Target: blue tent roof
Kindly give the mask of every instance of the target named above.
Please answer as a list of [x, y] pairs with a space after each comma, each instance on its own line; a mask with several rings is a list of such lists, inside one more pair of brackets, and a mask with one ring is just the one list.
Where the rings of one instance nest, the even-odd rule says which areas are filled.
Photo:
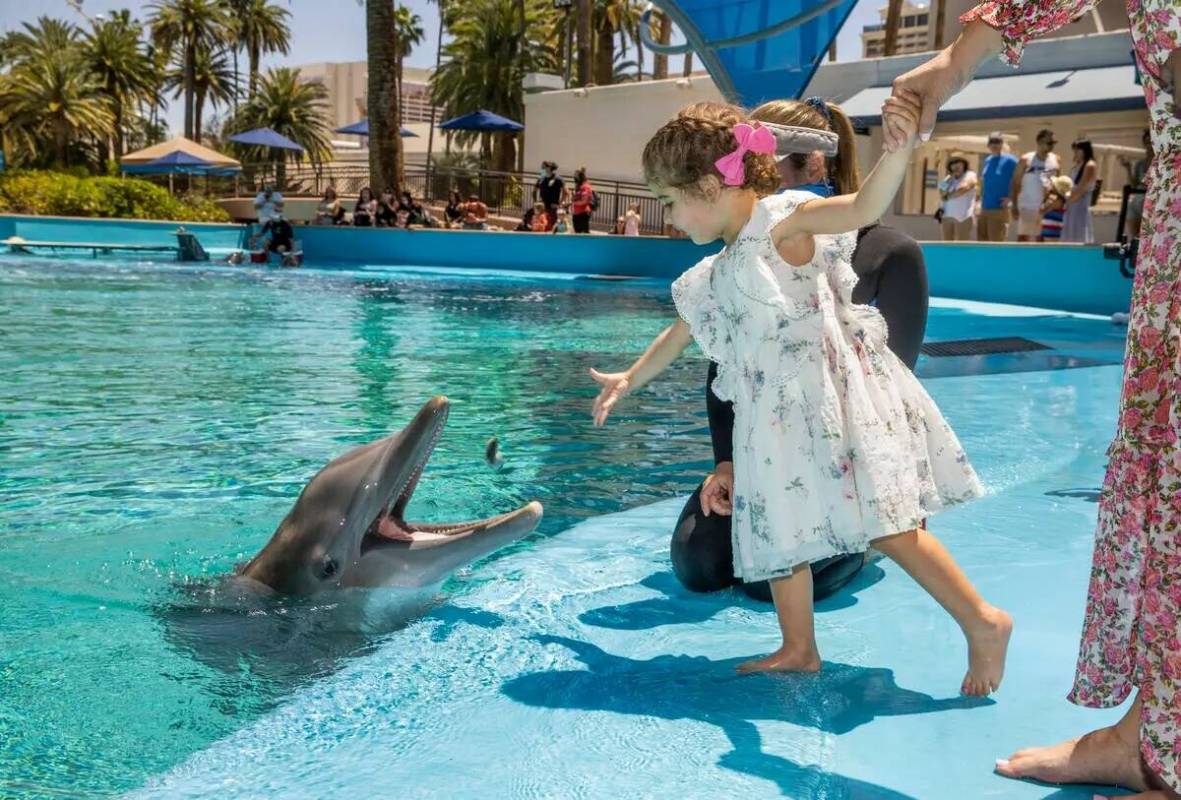
[[520, 131], [525, 129], [522, 124], [506, 118], [486, 110], [478, 110], [441, 123], [439, 127], [444, 130], [501, 131]]
[[177, 150], [147, 163], [124, 165], [120, 168], [123, 172], [131, 174], [179, 174], [202, 175], [232, 175], [240, 172], [240, 168], [234, 167], [219, 167], [202, 158], [180, 150]]
[[660, 45], [648, 39], [647, 13], [640, 27], [646, 45], [655, 52], [673, 55], [694, 50], [727, 100], [750, 107], [771, 99], [795, 98], [801, 94], [855, 4], [855, 0], [726, 0], [653, 0], [654, 4], [668, 15], [685, 36], [686, 44]]
[[[364, 136], [369, 136], [369, 125], [367, 118], [341, 128], [335, 129], [336, 133]], [[400, 130], [400, 136], [404, 138], [409, 137], [417, 137], [418, 135], [403, 126]]]
[[304, 148], [287, 137], [267, 127], [263, 127], [230, 136], [229, 141], [243, 144], [292, 150], [302, 152]]

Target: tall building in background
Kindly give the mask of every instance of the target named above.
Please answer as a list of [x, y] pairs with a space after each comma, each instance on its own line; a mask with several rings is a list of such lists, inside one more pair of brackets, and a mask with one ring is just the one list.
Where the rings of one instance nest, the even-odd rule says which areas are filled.
[[[903, 1], [895, 56], [937, 49], [936, 23], [940, 0], [934, 0], [928, 5]], [[1126, 30], [1130, 26], [1124, 3], [1101, 3], [1075, 21], [1041, 38], [1054, 38]], [[950, 44], [962, 29], [958, 17], [978, 4], [978, 0], [942, 0], [944, 11], [942, 46]], [[865, 26], [861, 34], [863, 58], [878, 58], [884, 56], [885, 33], [888, 5], [878, 9], [881, 22], [877, 24]]]
[[[931, 23], [928, 5], [908, 2], [904, 0], [897, 38], [897, 45], [894, 55], [900, 55], [921, 52], [930, 49], [931, 33]], [[884, 52], [888, 6], [883, 6], [878, 9], [881, 23], [865, 26], [862, 32], [862, 58], [882, 57]]]
[[[333, 129], [349, 125], [367, 116], [367, 62], [357, 62], [308, 64], [300, 67], [302, 80], [321, 83], [327, 90], [327, 116]], [[431, 106], [429, 96], [429, 81], [432, 70], [404, 66], [401, 105], [403, 123], [429, 122], [431, 118]], [[443, 119], [436, 113], [436, 123]]]

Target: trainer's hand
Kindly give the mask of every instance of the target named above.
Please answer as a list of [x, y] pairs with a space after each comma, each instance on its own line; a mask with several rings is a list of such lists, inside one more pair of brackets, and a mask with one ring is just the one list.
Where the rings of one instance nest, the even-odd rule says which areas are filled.
[[704, 481], [700, 496], [702, 510], [707, 517], [712, 513], [728, 517], [732, 512], [733, 483], [734, 479], [733, 462], [720, 462], [715, 468], [715, 472], [708, 475]]
[[601, 373], [592, 368], [589, 372], [591, 376], [601, 387], [600, 392], [593, 403], [592, 412], [595, 427], [602, 427], [614, 406], [630, 391], [630, 381], [627, 372], [613, 373]]

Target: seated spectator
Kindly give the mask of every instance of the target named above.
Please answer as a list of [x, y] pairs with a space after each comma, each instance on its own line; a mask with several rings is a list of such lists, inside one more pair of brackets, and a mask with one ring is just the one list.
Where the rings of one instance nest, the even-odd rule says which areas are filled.
[[625, 231], [626, 221], [624, 216], [618, 216], [610, 233], [613, 235], [624, 235]]
[[374, 219], [376, 211], [376, 203], [373, 198], [371, 189], [368, 187], [363, 187], [360, 191], [353, 213], [353, 225], [359, 227], [370, 227], [374, 225]]
[[407, 226], [430, 226], [430, 217], [423, 204], [417, 201], [409, 191], [403, 191], [400, 196], [400, 201], [397, 210], [400, 212], [405, 211], [407, 215]]
[[271, 181], [266, 181], [254, 201], [254, 207], [258, 221], [261, 225], [265, 225], [278, 215], [282, 213], [284, 201], [282, 195], [273, 189]]
[[452, 228], [459, 227], [464, 216], [464, 204], [462, 200], [461, 194], [457, 191], [452, 190], [449, 194], [449, 199], [444, 211], [444, 220], [447, 228]]
[[486, 205], [475, 195], [471, 195], [464, 207], [463, 228], [470, 230], [487, 230], [488, 226], [487, 224], [488, 210]]
[[380, 193], [375, 215], [375, 225], [378, 227], [395, 227], [397, 220], [397, 205], [394, 199], [393, 193], [389, 191], [384, 191]]
[[1074, 187], [1074, 180], [1068, 176], [1056, 176], [1050, 180], [1050, 186], [1047, 190], [1045, 199], [1041, 208], [1042, 216], [1042, 224], [1041, 231], [1038, 241], [1056, 242], [1061, 240], [1067, 201]]
[[554, 234], [566, 234], [570, 232], [569, 218], [566, 207], [559, 207], [557, 211], [555, 223], [551, 231]]
[[531, 211], [532, 213], [529, 231], [543, 233], [550, 229], [551, 225], [548, 213], [543, 203], [539, 201], [535, 203]]
[[629, 204], [628, 210], [625, 216], [625, 224], [624, 235], [629, 236], [639, 236], [641, 219], [640, 205], [637, 201]]
[[325, 191], [323, 198], [319, 204], [315, 213], [313, 224], [318, 225], [340, 225], [345, 217], [345, 210], [339, 201], [334, 187], [330, 186]]

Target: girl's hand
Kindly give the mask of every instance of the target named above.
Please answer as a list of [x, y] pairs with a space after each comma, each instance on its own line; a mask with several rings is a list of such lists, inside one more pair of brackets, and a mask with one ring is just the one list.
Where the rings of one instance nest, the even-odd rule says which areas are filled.
[[922, 103], [918, 95], [903, 89], [885, 100], [882, 107], [883, 125], [889, 129], [891, 140], [902, 143], [901, 147], [910, 147], [916, 140], [919, 130], [919, 122], [922, 111]]
[[595, 427], [601, 427], [618, 401], [628, 394], [630, 387], [630, 379], [628, 373], [624, 372], [616, 373], [601, 373], [592, 368], [589, 372], [591, 376], [601, 387], [600, 393], [595, 399], [592, 409], [592, 415]]
[[733, 469], [733, 462], [718, 462], [715, 468], [715, 472], [706, 476], [700, 496], [700, 503], [705, 516], [709, 516], [711, 512], [724, 516], [732, 514], [732, 503], [734, 476]]

